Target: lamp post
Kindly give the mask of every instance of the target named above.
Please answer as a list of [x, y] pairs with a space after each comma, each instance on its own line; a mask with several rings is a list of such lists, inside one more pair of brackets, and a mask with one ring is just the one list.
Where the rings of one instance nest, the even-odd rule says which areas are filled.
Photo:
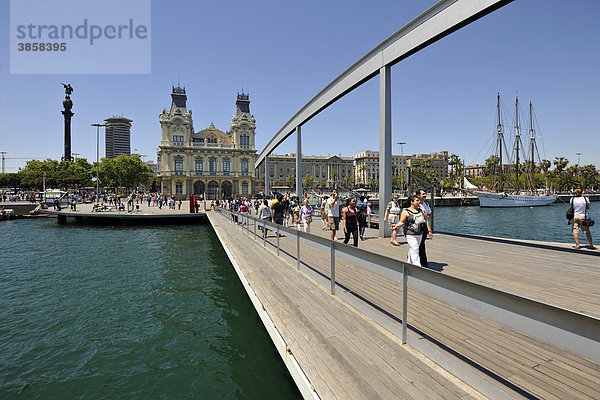
[[581, 152], [577, 152], [576, 154], [578, 158], [578, 167], [580, 167], [580, 157], [582, 154]]
[[[404, 165], [404, 168], [402, 169], [404, 177], [404, 181], [406, 181], [406, 160], [403, 159], [403, 146], [407, 143], [405, 142], [397, 142], [401, 147], [401, 159]], [[404, 190], [404, 183], [403, 181], [402, 190]]]
[[99, 128], [102, 127], [107, 126], [104, 124], [94, 123], [90, 125], [93, 126], [97, 127], [97, 166], [96, 187], [96, 202], [98, 205], [99, 199]]

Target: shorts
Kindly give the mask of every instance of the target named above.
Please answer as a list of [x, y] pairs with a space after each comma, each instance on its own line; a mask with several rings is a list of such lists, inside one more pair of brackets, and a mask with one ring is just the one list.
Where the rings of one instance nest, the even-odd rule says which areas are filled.
[[585, 215], [575, 215], [573, 219], [573, 224], [572, 222], [573, 228], [573, 232], [578, 232], [580, 228], [584, 233], [588, 233], [589, 231], [589, 227], [587, 226], [583, 226], [581, 223], [585, 217]]
[[332, 230], [339, 230], [339, 222], [340, 218], [338, 217], [333, 217], [329, 216], [328, 219], [329, 229]]

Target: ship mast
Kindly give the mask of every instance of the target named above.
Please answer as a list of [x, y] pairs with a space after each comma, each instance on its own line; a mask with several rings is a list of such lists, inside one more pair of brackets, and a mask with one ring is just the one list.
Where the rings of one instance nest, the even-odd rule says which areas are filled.
[[515, 113], [516, 117], [515, 134], [516, 157], [516, 170], [515, 168], [516, 176], [516, 182], [515, 187], [517, 195], [519, 192], [519, 155], [520, 133], [519, 118], [518, 99], [517, 95], [515, 105], [516, 110]]
[[499, 174], [499, 186], [498, 191], [501, 192], [503, 191], [503, 161], [502, 157], [503, 137], [503, 131], [501, 122], [500, 103], [500, 96], [498, 91], [497, 98], [497, 102], [498, 122], [497, 129], [499, 152], [499, 161], [500, 165]]
[[536, 193], [535, 192], [535, 179], [534, 175], [535, 169], [535, 162], [534, 164], [535, 156], [535, 139], [533, 125], [532, 106], [532, 102], [530, 101], [530, 128], [531, 156], [531, 180], [532, 194]]

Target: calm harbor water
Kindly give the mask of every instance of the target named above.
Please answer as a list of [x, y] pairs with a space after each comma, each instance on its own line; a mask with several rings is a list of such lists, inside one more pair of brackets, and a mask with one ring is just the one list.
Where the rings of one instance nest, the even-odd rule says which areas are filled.
[[279, 356], [210, 226], [172, 226], [121, 228], [76, 226], [58, 226], [55, 219], [6, 221], [0, 225], [1, 263], [0, 288], [0, 399], [22, 398], [41, 399], [297, 399], [300, 395]]
[[[565, 216], [568, 206], [564, 203], [556, 203], [548, 206], [536, 207], [502, 208], [458, 207], [436, 207], [435, 212], [435, 230], [440, 231], [530, 240], [573, 243], [572, 226], [567, 224]], [[596, 215], [600, 216], [600, 202], [591, 203], [590, 215], [593, 220]], [[599, 238], [600, 232], [598, 223], [590, 229], [595, 243], [600, 243]], [[588, 244], [584, 234], [580, 232], [580, 242], [583, 246]]]

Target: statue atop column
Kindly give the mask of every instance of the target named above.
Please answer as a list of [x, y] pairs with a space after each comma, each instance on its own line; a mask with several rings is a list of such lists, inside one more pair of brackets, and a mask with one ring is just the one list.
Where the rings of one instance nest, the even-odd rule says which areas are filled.
[[75, 114], [71, 112], [73, 104], [70, 97], [73, 91], [72, 85], [61, 83], [65, 89], [65, 98], [63, 104], [64, 110], [61, 112], [64, 116], [64, 155], [62, 158], [63, 161], [73, 161], [71, 154], [71, 117]]

